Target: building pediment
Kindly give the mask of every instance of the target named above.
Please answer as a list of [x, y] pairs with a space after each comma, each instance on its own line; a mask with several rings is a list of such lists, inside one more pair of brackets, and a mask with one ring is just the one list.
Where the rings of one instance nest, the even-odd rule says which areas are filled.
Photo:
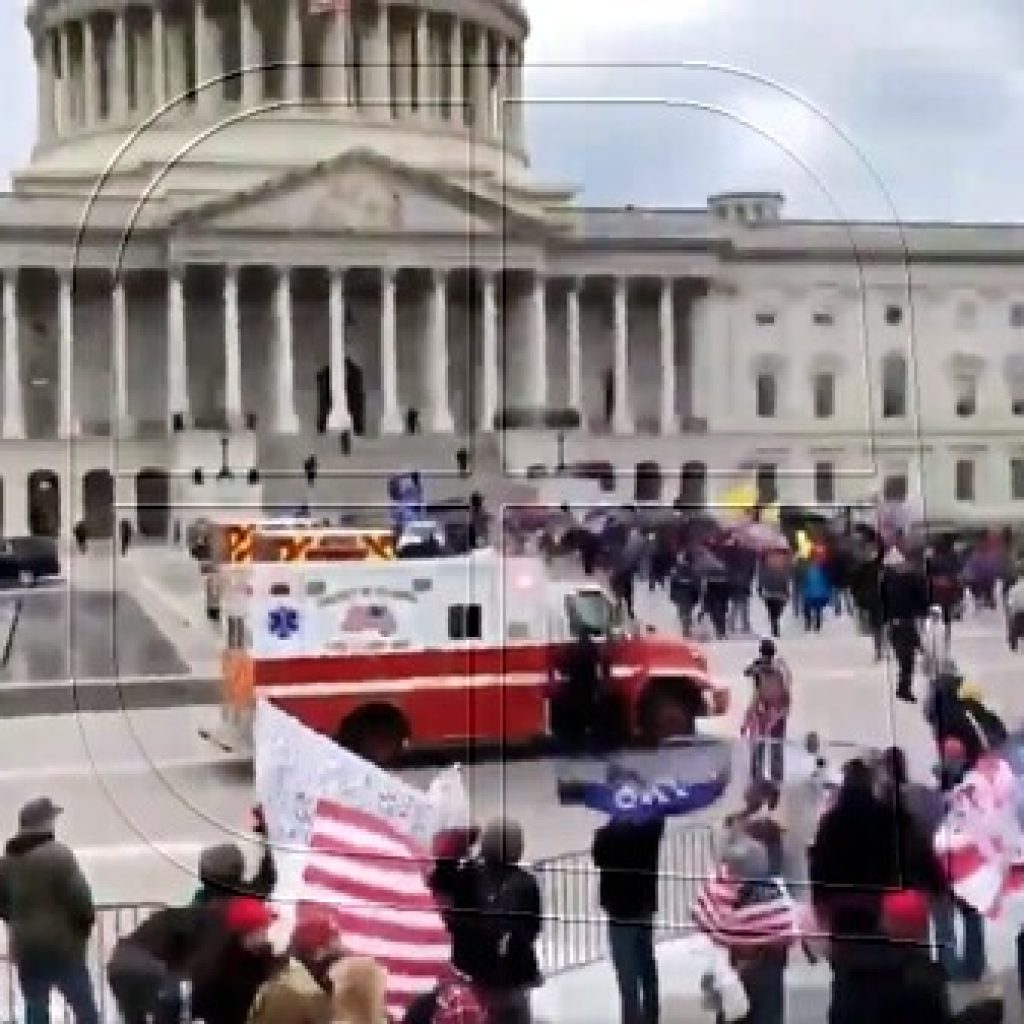
[[353, 152], [298, 172], [290, 173], [260, 186], [197, 205], [174, 218], [175, 227], [212, 232], [264, 234], [268, 233], [415, 234], [464, 237], [494, 234], [528, 235], [533, 238], [558, 229], [539, 211], [526, 210], [521, 203], [503, 203], [466, 183], [453, 181], [439, 173], [417, 169], [368, 152]]

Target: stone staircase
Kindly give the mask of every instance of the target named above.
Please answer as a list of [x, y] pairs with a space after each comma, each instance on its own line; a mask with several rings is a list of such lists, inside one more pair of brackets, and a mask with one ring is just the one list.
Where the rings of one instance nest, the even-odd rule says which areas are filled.
[[[498, 443], [494, 438], [423, 435], [353, 439], [350, 454], [343, 455], [337, 437], [321, 435], [295, 437], [267, 436], [259, 438], [257, 464], [260, 470], [264, 509], [288, 513], [307, 504], [311, 514], [336, 519], [343, 514], [352, 514], [361, 522], [387, 521], [389, 508], [387, 481], [392, 474], [418, 470], [422, 477], [428, 502], [456, 499], [466, 500], [475, 489], [490, 496], [501, 493], [505, 481], [501, 472]], [[464, 447], [471, 458], [468, 476], [459, 476], [455, 453]], [[317, 459], [317, 479], [311, 487], [307, 481], [303, 466], [310, 454]]]

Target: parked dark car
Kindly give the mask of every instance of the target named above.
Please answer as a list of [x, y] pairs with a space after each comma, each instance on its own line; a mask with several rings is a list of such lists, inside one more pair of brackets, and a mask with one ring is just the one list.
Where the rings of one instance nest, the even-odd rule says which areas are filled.
[[53, 538], [39, 537], [14, 537], [0, 540], [0, 586], [20, 585], [24, 586], [31, 585], [44, 578], [59, 576], [61, 571], [57, 542]]

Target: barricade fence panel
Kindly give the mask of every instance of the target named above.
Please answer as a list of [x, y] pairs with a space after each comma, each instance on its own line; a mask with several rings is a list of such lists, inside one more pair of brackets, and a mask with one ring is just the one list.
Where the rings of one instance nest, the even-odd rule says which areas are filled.
[[[600, 961], [607, 956], [607, 922], [599, 901], [599, 878], [588, 851], [577, 851], [540, 861], [533, 867], [540, 886], [544, 922], [537, 950], [544, 975], [549, 976]], [[714, 830], [709, 827], [674, 828], [670, 825], [666, 832], [659, 876], [659, 913], [656, 924], [659, 941], [685, 934], [691, 927], [690, 910], [700, 885], [713, 870], [715, 858]], [[106, 983], [106, 966], [119, 940], [134, 931], [142, 921], [161, 907], [159, 903], [98, 905], [95, 926], [88, 946], [88, 962], [95, 986], [102, 1022], [113, 1022], [117, 1019], [116, 1006]], [[0, 942], [3, 969], [0, 973], [0, 1022], [23, 1022], [25, 1017], [16, 971], [8, 950], [6, 928]], [[70, 1011], [55, 999], [52, 1018], [53, 1024], [73, 1024]]]

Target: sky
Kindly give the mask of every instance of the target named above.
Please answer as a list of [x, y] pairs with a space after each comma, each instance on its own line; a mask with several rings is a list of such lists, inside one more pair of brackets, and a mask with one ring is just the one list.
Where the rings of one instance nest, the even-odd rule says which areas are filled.
[[[963, 221], [1024, 220], [1024, 190], [1018, 186], [1024, 159], [1024, 2], [1011, 0], [747, 0], [524, 0], [533, 25], [527, 52], [527, 118], [533, 170], [544, 183], [572, 185], [589, 205], [700, 206], [712, 193], [744, 188], [784, 193], [789, 216]], [[33, 140], [35, 92], [31, 57], [19, 3], [3, 0], [0, 15], [8, 116], [0, 145], [0, 170], [5, 176], [27, 160]]]

